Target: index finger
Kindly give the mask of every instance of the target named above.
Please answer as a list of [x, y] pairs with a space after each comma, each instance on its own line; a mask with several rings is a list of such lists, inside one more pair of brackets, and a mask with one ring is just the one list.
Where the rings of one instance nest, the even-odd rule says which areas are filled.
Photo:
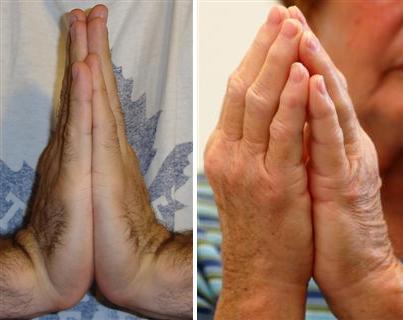
[[222, 128], [228, 138], [235, 140], [242, 138], [245, 101], [246, 92], [249, 87], [255, 80], [266, 59], [267, 54], [271, 46], [279, 33], [282, 23], [289, 15], [287, 9], [281, 6], [276, 6], [272, 8], [266, 21], [260, 28], [251, 46], [247, 52], [241, 63], [229, 79], [227, 87], [227, 91], [224, 100], [223, 106], [217, 128]]

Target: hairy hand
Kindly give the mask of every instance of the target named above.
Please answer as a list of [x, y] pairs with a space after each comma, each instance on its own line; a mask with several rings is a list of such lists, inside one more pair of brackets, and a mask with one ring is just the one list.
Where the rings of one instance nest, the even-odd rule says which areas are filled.
[[93, 100], [93, 143], [92, 178], [94, 218], [95, 274], [97, 283], [104, 294], [114, 303], [146, 315], [165, 319], [188, 318], [192, 316], [192, 234], [176, 234], [167, 230], [156, 219], [141, 172], [138, 160], [126, 137], [124, 121], [112, 67], [107, 32], [107, 8], [99, 4], [88, 15], [88, 41], [89, 55], [86, 61], [91, 70], [94, 91]]
[[210, 138], [205, 151], [205, 166], [206, 174], [213, 189], [220, 216], [221, 228], [223, 235], [222, 251], [223, 267], [223, 287], [216, 315], [217, 319], [241, 319], [245, 318], [262, 319], [274, 318], [278, 319], [303, 318], [307, 283], [312, 273], [313, 251], [311, 205], [307, 182], [307, 174], [304, 161], [303, 135], [308, 99], [308, 86], [309, 74], [302, 64], [298, 63], [298, 53], [302, 30], [301, 22], [289, 18], [289, 13], [284, 7], [275, 7], [258, 33], [250, 49], [240, 65], [230, 78], [219, 123]]
[[[358, 122], [348, 91], [345, 79], [305, 23], [305, 31], [300, 43], [300, 60], [314, 76], [310, 79], [309, 92], [309, 182], [312, 201], [315, 238], [315, 251], [314, 276], [337, 316], [341, 318], [356, 319], [368, 318], [375, 319], [395, 319], [403, 316], [402, 266], [394, 255], [383, 216], [380, 194], [381, 181], [379, 175], [377, 155], [374, 145]], [[300, 21], [305, 21], [300, 12], [291, 11], [301, 17]]]
[[91, 169], [91, 115], [92, 83], [89, 67], [83, 62], [87, 54], [86, 17], [82, 11], [72, 11], [70, 30], [71, 40], [61, 98], [61, 105], [58, 123], [47, 147], [41, 156], [38, 166], [38, 179], [30, 210], [30, 218], [27, 228], [19, 232], [12, 241], [2, 241], [0, 256], [0, 317], [18, 318], [37, 315], [70, 307], [80, 300], [92, 282], [93, 272]]

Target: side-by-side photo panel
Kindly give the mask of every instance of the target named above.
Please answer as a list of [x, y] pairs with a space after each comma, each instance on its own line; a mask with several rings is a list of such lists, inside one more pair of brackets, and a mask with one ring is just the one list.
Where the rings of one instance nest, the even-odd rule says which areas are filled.
[[0, 319], [82, 320], [193, 319], [193, 49], [193, 0], [171, 1], [51, 1], [45, 0], [23, 1], [1, 1], [0, 6], [1, 87], [0, 93]]
[[346, 319], [403, 319], [403, 214], [401, 174], [403, 169], [402, 104], [403, 3], [399, 1], [328, 1], [298, 0], [248, 2], [199, 0], [199, 68], [197, 220], [197, 314], [199, 320], [250, 319], [300, 319], [317, 320]]

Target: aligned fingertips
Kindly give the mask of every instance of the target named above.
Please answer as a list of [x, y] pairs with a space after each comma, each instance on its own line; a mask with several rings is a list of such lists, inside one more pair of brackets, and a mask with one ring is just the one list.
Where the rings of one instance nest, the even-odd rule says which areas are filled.
[[321, 175], [333, 175], [341, 170], [345, 169], [347, 162], [343, 133], [340, 127], [339, 122], [334, 104], [329, 96], [323, 76], [319, 75], [315, 75], [311, 77], [309, 85], [309, 120], [311, 129], [310, 154], [312, 167]]

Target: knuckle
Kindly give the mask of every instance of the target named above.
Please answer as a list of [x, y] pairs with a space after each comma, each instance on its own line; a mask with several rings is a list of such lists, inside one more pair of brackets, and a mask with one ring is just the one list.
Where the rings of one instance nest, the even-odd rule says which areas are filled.
[[289, 137], [294, 134], [294, 133], [291, 127], [279, 119], [274, 119], [270, 127], [270, 139], [272, 139], [278, 141], [284, 141]]
[[258, 115], [260, 114], [263, 116], [267, 114], [268, 110], [268, 103], [269, 99], [266, 95], [262, 94], [262, 92], [257, 84], [254, 84], [247, 90], [245, 100], [246, 100], [246, 104], [248, 108], [251, 112], [257, 113]]
[[315, 112], [310, 112], [310, 114], [311, 118], [315, 120], [322, 121], [326, 119], [336, 118], [337, 119], [336, 109], [336, 105], [333, 107], [334, 106], [330, 107], [329, 106], [325, 107], [316, 108]]
[[242, 100], [245, 98], [245, 94], [247, 90], [247, 86], [245, 82], [240, 75], [238, 71], [235, 71], [229, 78], [227, 84], [227, 90], [226, 95], [230, 100], [239, 101], [237, 100]]
[[267, 60], [274, 66], [280, 66], [284, 63], [281, 62], [284, 60], [284, 51], [281, 51], [279, 47], [279, 42], [277, 41], [283, 41], [278, 38], [279, 39], [276, 39], [271, 48], [269, 51]]
[[289, 90], [287, 91], [283, 91], [280, 98], [280, 107], [284, 108], [295, 107], [301, 105], [301, 96], [297, 93], [299, 92], [290, 92]]

